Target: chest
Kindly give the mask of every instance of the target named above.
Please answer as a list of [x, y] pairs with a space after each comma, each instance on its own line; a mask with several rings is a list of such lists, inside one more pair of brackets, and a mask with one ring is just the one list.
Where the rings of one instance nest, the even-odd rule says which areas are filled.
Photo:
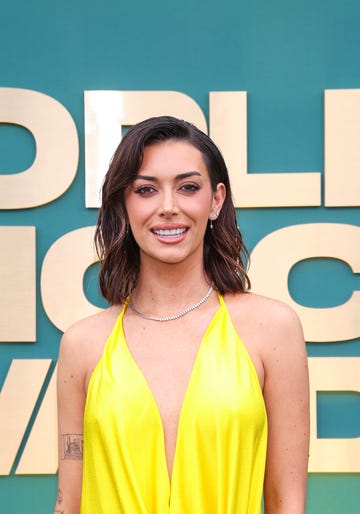
[[163, 422], [166, 435], [175, 430], [180, 412], [183, 400], [206, 329], [205, 323], [179, 323], [155, 325], [138, 324], [134, 327], [129, 323], [124, 322], [125, 335], [128, 347], [133, 359], [143, 375], [156, 402]]
[[[89, 387], [84, 423], [85, 446], [101, 457], [93, 463], [107, 462], [105, 472], [97, 470], [91, 476], [101, 476], [104, 485], [104, 473], [111, 468], [111, 481], [118, 477], [120, 491], [135, 491], [150, 500], [147, 512], [167, 513], [184, 512], [216, 512], [229, 512], [229, 495], [239, 495], [230, 502], [236, 506], [231, 512], [249, 512], [248, 506], [240, 507], [242, 501], [247, 502], [249, 487], [247, 477], [252, 475], [252, 469], [258, 453], [262, 463], [266, 448], [266, 415], [261, 391], [257, 383], [256, 374], [245, 349], [224, 312], [205, 332], [194, 326], [194, 332], [184, 326], [173, 332], [165, 330], [161, 334], [146, 330], [136, 330], [133, 334], [129, 325], [124, 324], [125, 331], [116, 330], [111, 337]], [[255, 466], [259, 484], [259, 505], [261, 500], [262, 470]], [[239, 486], [239, 477], [245, 477], [243, 490]], [[201, 503], [195, 496], [203, 493]], [[159, 505], [154, 503], [160, 493]], [[219, 482], [219, 477], [224, 477], [224, 483]], [[136, 508], [130, 508], [131, 512], [137, 512]]]

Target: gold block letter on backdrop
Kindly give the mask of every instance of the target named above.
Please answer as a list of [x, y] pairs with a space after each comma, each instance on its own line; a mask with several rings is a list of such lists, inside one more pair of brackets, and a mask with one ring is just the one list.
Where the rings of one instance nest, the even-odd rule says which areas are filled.
[[348, 264], [354, 273], [360, 273], [360, 227], [352, 225], [331, 223], [315, 223], [290, 226], [274, 231], [261, 240], [252, 251], [250, 273], [253, 291], [268, 296], [274, 297], [287, 303], [295, 309], [302, 321], [306, 340], [310, 342], [329, 342], [350, 340], [360, 336], [360, 291], [355, 291], [347, 302], [333, 308], [311, 308], [296, 303], [290, 295], [288, 287], [288, 276], [291, 269], [294, 265], [302, 260], [320, 257], [325, 257], [343, 260]]
[[174, 91], [85, 91], [85, 137], [86, 159], [86, 207], [99, 207], [100, 203], [99, 193], [104, 176], [108, 168], [110, 160], [121, 139], [123, 126], [130, 126], [150, 117], [162, 115], [170, 115], [182, 118], [193, 123], [200, 129], [207, 133], [207, 125], [203, 112], [195, 101], [190, 97], [182, 93]]
[[27, 441], [27, 442], [16, 470], [16, 474], [55, 474], [58, 467], [57, 444], [57, 428], [56, 377], [57, 373], [55, 368], [50, 382]]
[[0, 123], [10, 123], [24, 126], [33, 134], [36, 144], [36, 157], [30, 168], [24, 171], [14, 174], [0, 174], [0, 209], [17, 209], [35, 207], [52, 201], [62, 195], [71, 184], [75, 176], [77, 169], [79, 148], [76, 126], [71, 116], [62, 104], [51, 97], [35, 91], [12, 88], [0, 88]]
[[64, 331], [72, 324], [80, 319], [95, 313], [101, 310], [89, 302], [84, 293], [83, 284], [84, 275], [88, 267], [96, 262], [93, 240], [94, 236], [94, 227], [90, 226], [72, 231], [59, 238], [49, 249], [44, 259], [41, 276], [41, 289], [44, 308], [49, 318], [57, 328]]
[[318, 473], [323, 472], [341, 473], [346, 472], [360, 472], [360, 437], [331, 439], [317, 438], [317, 415], [316, 411], [317, 397], [317, 392], [324, 391], [355, 391], [360, 393], [360, 357], [315, 357], [309, 359], [310, 389], [311, 419], [311, 439], [310, 448], [309, 471]]
[[3, 226], [0, 231], [0, 342], [32, 342], [36, 340], [36, 301], [35, 242], [35, 227]]
[[226, 161], [229, 170], [236, 207], [277, 207], [316, 206], [321, 204], [321, 172], [261, 173], [247, 173], [247, 99], [246, 92], [210, 92], [210, 135], [220, 148]]
[[9, 474], [31, 416], [51, 362], [49, 359], [34, 359], [32, 360], [13, 360], [0, 393], [0, 475], [7, 475]]
[[360, 206], [360, 93], [360, 89], [347, 90], [325, 90], [325, 205], [329, 207], [334, 206]]

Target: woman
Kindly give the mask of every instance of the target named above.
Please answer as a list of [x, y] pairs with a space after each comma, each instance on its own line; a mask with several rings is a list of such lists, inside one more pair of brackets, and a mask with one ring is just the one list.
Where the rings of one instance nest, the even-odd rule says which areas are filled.
[[59, 426], [59, 490], [55, 512], [93, 514], [260, 514], [263, 490], [266, 514], [304, 514], [305, 504], [309, 427], [307, 361], [301, 325], [293, 311], [281, 303], [251, 293], [242, 258], [244, 247], [237, 226], [227, 170], [220, 152], [208, 137], [189, 123], [168, 116], [145, 120], [128, 131], [115, 153], [104, 183], [96, 239], [101, 264], [100, 279], [101, 290], [111, 307], [76, 324], [64, 336], [60, 348], [58, 380]]

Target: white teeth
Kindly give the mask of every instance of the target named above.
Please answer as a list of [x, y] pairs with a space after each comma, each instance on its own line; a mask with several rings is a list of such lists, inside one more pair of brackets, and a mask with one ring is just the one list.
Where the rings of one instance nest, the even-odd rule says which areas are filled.
[[168, 236], [173, 237], [178, 236], [182, 234], [186, 231], [186, 228], [179, 228], [175, 229], [166, 229], [154, 230], [154, 232], [156, 235], [163, 236]]

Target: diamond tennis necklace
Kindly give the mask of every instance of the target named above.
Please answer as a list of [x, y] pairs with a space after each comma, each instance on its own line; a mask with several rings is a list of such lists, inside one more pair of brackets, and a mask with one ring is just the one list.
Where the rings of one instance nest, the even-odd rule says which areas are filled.
[[163, 317], [155, 317], [146, 315], [137, 310], [134, 305], [130, 297], [129, 306], [136, 314], [144, 319], [153, 321], [164, 322], [174, 320], [179, 318], [194, 310], [202, 305], [210, 296], [213, 290], [213, 284], [212, 284], [207, 292], [198, 302], [175, 315]]

